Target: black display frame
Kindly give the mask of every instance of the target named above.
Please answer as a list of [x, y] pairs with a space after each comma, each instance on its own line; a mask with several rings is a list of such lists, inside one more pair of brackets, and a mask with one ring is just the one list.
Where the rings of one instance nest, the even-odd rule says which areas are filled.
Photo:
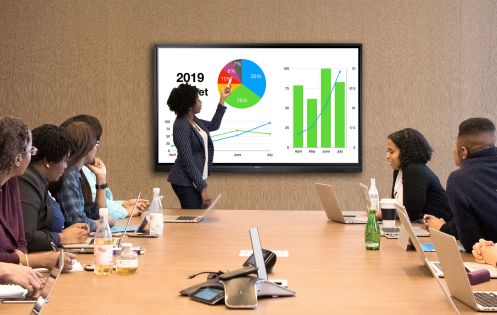
[[158, 93], [158, 53], [160, 48], [264, 48], [354, 48], [358, 49], [358, 103], [357, 107], [358, 115], [358, 163], [247, 163], [214, 163], [212, 167], [213, 171], [227, 172], [262, 173], [292, 173], [311, 172], [315, 173], [324, 172], [362, 172], [362, 91], [363, 87], [362, 82], [362, 43], [252, 43], [235, 43], [233, 44], [156, 44], [153, 49], [154, 59], [154, 112], [153, 122], [154, 126], [153, 130], [154, 134], [154, 170], [162, 172], [169, 171], [174, 163], [163, 163], [159, 162], [159, 153], [158, 112], [159, 106]]

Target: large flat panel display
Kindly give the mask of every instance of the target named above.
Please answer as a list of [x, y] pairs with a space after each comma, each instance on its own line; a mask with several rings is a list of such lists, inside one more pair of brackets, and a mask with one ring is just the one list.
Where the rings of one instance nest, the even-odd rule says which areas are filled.
[[156, 102], [155, 107], [156, 159], [155, 170], [169, 170], [177, 156], [172, 134], [175, 113], [170, 111], [166, 102], [172, 89], [182, 83], [188, 83], [198, 88], [203, 102], [202, 110], [197, 116], [202, 119], [211, 120], [219, 100], [220, 92], [231, 79], [232, 93], [226, 100], [227, 109], [219, 130], [210, 133], [215, 147], [214, 170], [252, 172], [284, 172], [361, 171], [361, 44], [269, 44], [245, 45], [159, 45], [155, 46], [156, 68]]

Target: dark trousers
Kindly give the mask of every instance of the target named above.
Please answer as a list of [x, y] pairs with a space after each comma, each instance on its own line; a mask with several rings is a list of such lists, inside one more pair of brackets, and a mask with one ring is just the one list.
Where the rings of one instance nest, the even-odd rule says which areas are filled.
[[202, 200], [201, 193], [192, 187], [188, 187], [180, 186], [173, 184], [171, 184], [173, 189], [179, 200], [181, 204], [181, 209], [203, 209], [202, 204], [203, 204]]

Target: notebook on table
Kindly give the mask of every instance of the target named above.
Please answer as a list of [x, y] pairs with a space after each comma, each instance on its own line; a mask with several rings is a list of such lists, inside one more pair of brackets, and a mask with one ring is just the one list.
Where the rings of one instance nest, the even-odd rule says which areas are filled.
[[454, 237], [434, 229], [430, 229], [431, 235], [437, 249], [437, 254], [444, 272], [447, 286], [452, 296], [478, 311], [493, 312], [497, 312], [497, 291], [473, 291], [465, 267], [458, 249], [457, 243]]
[[[84, 253], [93, 253], [93, 249], [95, 240], [93, 237], [89, 237], [86, 241], [82, 243], [60, 245], [65, 249], [71, 252]], [[129, 225], [133, 216], [134, 212], [135, 211], [141, 195], [141, 191], [137, 197], [129, 217], [123, 229], [123, 231], [120, 237], [112, 238], [112, 245], [115, 247], [120, 247], [124, 237], [128, 230]]]
[[320, 199], [322, 205], [329, 220], [341, 223], [348, 224], [363, 224], [367, 223], [367, 217], [359, 211], [342, 211], [338, 202], [332, 186], [327, 184], [315, 183], [315, 186], [318, 192]]
[[204, 219], [208, 214], [215, 206], [220, 199], [222, 195], [223, 194], [219, 194], [211, 203], [208, 208], [206, 208], [202, 214], [198, 216], [182, 215], [170, 215], [164, 216], [164, 222], [167, 223], [198, 223]]
[[[396, 206], [397, 214], [406, 233], [411, 243], [414, 247], [418, 254], [418, 256], [422, 263], [427, 265], [438, 277], [444, 277], [444, 273], [440, 264], [438, 261], [430, 261], [424, 251], [421, 243], [414, 232], [412, 225], [403, 206], [397, 204]], [[473, 271], [481, 269], [486, 269], [490, 271], [491, 278], [497, 278], [497, 268], [489, 265], [480, 264], [473, 262], [465, 262], [464, 264], [465, 268], [469, 271]], [[439, 248], [436, 245], [435, 248]]]

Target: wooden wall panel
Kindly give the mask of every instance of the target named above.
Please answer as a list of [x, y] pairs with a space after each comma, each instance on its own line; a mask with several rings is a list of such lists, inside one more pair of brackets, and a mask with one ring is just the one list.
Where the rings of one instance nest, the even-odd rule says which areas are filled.
[[497, 5], [492, 1], [327, 1], [187, 1], [93, 1], [0, 1], [0, 29], [3, 37], [0, 46], [0, 115], [15, 115], [23, 118], [33, 127], [42, 123], [60, 123], [69, 116], [85, 112], [99, 117], [105, 128], [100, 154], [108, 166], [110, 182], [115, 196], [130, 198], [140, 191], [150, 197], [153, 186], [162, 187], [166, 206], [175, 207], [179, 205], [166, 179], [167, 173], [153, 172], [153, 44], [158, 43], [316, 42], [363, 42], [363, 172], [351, 174], [324, 173], [300, 174], [215, 173], [208, 180], [212, 194], [224, 193], [219, 208], [252, 209], [319, 209], [320, 205], [312, 183], [322, 182], [336, 185], [342, 206], [352, 209], [361, 209], [358, 182], [368, 183], [371, 176], [376, 177], [381, 195], [386, 197], [390, 190], [392, 172], [385, 160], [385, 143], [387, 134], [405, 127], [416, 128], [425, 134], [436, 152], [430, 165], [444, 184], [453, 167], [451, 149], [460, 120], [475, 115], [485, 115], [495, 120], [497, 53]]

